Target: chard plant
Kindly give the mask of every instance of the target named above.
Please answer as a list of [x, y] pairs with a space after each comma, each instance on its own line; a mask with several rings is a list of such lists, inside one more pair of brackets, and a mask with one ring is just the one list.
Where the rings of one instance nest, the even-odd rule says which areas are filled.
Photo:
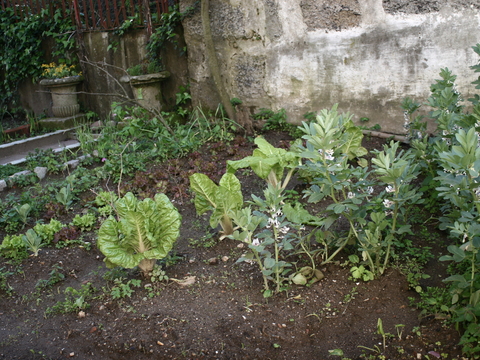
[[243, 206], [243, 196], [241, 190], [241, 184], [237, 177], [233, 174], [228, 173], [224, 174], [217, 185], [207, 176], [203, 174], [197, 173], [190, 176], [190, 187], [195, 193], [195, 198], [194, 203], [198, 215], [202, 215], [208, 211], [212, 211], [210, 219], [210, 226], [215, 229], [219, 223], [222, 228], [222, 236], [227, 236], [232, 234], [234, 229], [231, 217], [233, 212], [239, 209]]
[[[288, 151], [281, 148], [276, 148], [261, 137], [256, 137], [255, 142], [258, 148], [253, 151], [253, 155], [237, 161], [227, 161], [227, 173], [233, 173], [237, 170], [243, 168], [251, 168], [257, 176], [262, 179], [266, 180], [267, 184], [281, 189], [285, 189], [298, 165], [300, 165], [300, 158], [298, 153], [293, 151]], [[284, 173], [287, 169], [287, 173], [284, 179]]]
[[153, 200], [149, 198], [139, 201], [131, 192], [115, 202], [115, 210], [118, 218], [111, 216], [103, 222], [99, 230], [97, 243], [100, 250], [105, 256], [104, 260], [108, 268], [119, 266], [125, 268], [133, 268], [138, 266], [145, 277], [153, 270], [156, 260], [165, 258], [171, 249], [179, 235], [181, 216], [165, 194], [157, 194]]

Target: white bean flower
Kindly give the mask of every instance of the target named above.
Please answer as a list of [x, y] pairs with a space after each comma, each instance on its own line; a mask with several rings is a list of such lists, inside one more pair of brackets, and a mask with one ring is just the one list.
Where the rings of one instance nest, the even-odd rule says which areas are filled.
[[384, 207], [389, 208], [393, 205], [394, 205], [394, 202], [388, 199], [385, 199], [383, 202]]

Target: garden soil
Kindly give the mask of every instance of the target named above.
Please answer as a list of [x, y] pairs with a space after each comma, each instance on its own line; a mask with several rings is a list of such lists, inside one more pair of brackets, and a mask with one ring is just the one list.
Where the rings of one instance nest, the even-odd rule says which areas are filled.
[[[354, 359], [385, 354], [386, 359], [430, 359], [440, 356], [444, 359], [462, 359], [458, 345], [460, 333], [434, 314], [423, 315], [413, 306], [419, 299], [418, 294], [410, 288], [405, 276], [394, 266], [378, 279], [367, 282], [355, 282], [350, 279], [349, 267], [343, 265], [348, 255], [340, 254], [336, 262], [319, 267], [326, 277], [309, 287], [292, 285], [287, 291], [266, 299], [262, 295], [262, 277], [255, 264], [235, 263], [245, 250], [238, 242], [229, 239], [219, 240], [217, 230], [209, 229], [207, 216], [197, 217], [190, 194], [173, 200], [182, 215], [181, 235], [175, 247], [174, 256], [165, 268], [169, 281], [155, 282], [142, 278], [138, 270], [118, 271], [124, 284], [133, 279], [141, 279], [141, 285], [128, 297], [113, 299], [110, 293], [115, 284], [105, 279], [106, 274], [113, 275], [104, 265], [103, 256], [95, 246], [96, 231], [85, 234], [83, 240], [93, 243], [91, 251], [81, 247], [59, 249], [49, 248], [41, 250], [39, 256], [26, 259], [19, 265], [13, 265], [0, 258], [0, 269], [7, 271], [22, 268], [7, 279], [13, 294], [0, 293], [0, 359], [250, 359], [341, 359], [337, 356], [329, 356], [329, 350], [341, 349], [346, 357]], [[65, 288], [78, 289], [90, 283], [96, 291], [85, 302], [85, 310], [69, 313], [50, 314], [48, 309], [60, 301], [65, 301]], [[445, 265], [437, 260], [446, 247], [446, 236], [432, 227], [431, 234], [437, 240], [428, 243], [435, 255], [426, 266], [425, 273], [432, 276], [421, 285], [440, 285], [446, 276]], [[261, 194], [264, 183], [252, 173], [238, 171], [246, 200], [252, 193]], [[38, 291], [38, 282], [49, 278], [52, 268], [63, 274], [65, 279], [50, 287]], [[269, 133], [264, 136], [274, 145], [284, 144], [290, 139], [285, 133]], [[377, 138], [364, 138], [364, 147], [381, 148], [385, 141]], [[214, 152], [219, 166], [224, 170], [228, 151]], [[198, 152], [208, 161], [213, 151], [207, 146]], [[379, 318], [387, 335], [385, 340], [376, 332]], [[77, 208], [60, 221], [66, 222], [85, 209]], [[291, 189], [301, 192], [303, 184], [298, 180], [292, 182]], [[254, 145], [245, 142], [245, 154], [250, 154]], [[302, 265], [301, 258], [290, 258]], [[188, 285], [174, 280], [187, 280]]]

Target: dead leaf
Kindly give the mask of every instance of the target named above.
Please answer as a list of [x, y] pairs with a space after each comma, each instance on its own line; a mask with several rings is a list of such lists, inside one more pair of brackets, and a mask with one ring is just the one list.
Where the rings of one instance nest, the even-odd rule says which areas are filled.
[[181, 286], [187, 286], [192, 285], [194, 284], [196, 280], [196, 276], [188, 276], [181, 280], [172, 278], [170, 280], [174, 281], [175, 282]]

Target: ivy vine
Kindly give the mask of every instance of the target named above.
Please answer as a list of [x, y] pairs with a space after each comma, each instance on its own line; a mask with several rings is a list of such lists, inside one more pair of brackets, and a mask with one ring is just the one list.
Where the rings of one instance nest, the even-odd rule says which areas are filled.
[[[161, 55], [161, 50], [167, 42], [171, 43], [178, 49], [177, 33], [178, 27], [182, 20], [194, 14], [199, 8], [200, 1], [196, 1], [193, 5], [186, 8], [185, 11], [181, 12], [178, 4], [172, 7], [169, 7], [169, 12], [162, 14], [159, 27], [158, 25], [152, 34], [146, 47], [148, 60], [150, 63], [154, 63], [158, 67], [163, 68]], [[186, 48], [181, 48], [182, 54], [186, 52]]]
[[13, 9], [8, 8], [0, 13], [0, 58], [0, 92], [2, 96], [0, 103], [0, 119], [7, 110], [7, 105], [14, 106], [18, 96], [17, 91], [19, 82], [27, 78], [38, 79], [42, 71], [41, 64], [46, 63], [44, 51], [41, 46], [42, 38], [52, 37], [55, 42], [52, 57], [68, 64], [72, 63], [75, 59], [73, 53], [75, 48], [74, 27], [69, 16], [64, 17], [59, 8], [52, 17], [45, 8], [40, 14], [29, 14], [22, 19], [14, 14]]

